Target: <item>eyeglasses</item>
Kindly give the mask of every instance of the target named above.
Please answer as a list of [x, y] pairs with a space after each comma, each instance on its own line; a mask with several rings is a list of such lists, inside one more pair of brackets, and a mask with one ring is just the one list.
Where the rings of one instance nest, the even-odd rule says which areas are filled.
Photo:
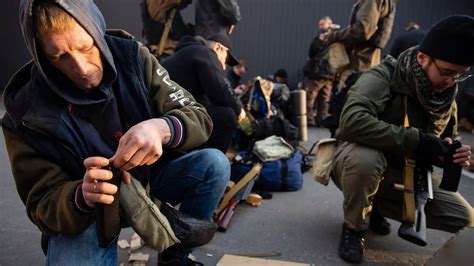
[[473, 76], [469, 73], [462, 73], [464, 74], [458, 73], [454, 74], [453, 75], [451, 71], [447, 71], [440, 69], [436, 63], [435, 59], [431, 58], [431, 60], [435, 66], [437, 70], [440, 75], [441, 76], [445, 78], [449, 78], [453, 79], [454, 83], [459, 83], [464, 81]]

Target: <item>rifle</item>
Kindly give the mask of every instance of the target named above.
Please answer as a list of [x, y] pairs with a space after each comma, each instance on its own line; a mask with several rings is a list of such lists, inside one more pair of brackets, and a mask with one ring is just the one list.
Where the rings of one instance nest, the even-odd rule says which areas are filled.
[[118, 237], [121, 231], [119, 211], [120, 207], [119, 202], [119, 195], [120, 187], [122, 179], [122, 172], [118, 169], [110, 166], [105, 168], [112, 171], [113, 175], [112, 179], [108, 181], [108, 182], [117, 186], [118, 190], [114, 197], [114, 201], [110, 204], [106, 204], [96, 203], [95, 211], [97, 230], [97, 235], [100, 247], [106, 248], [110, 246]]
[[256, 178], [260, 172], [262, 166], [258, 163], [256, 163], [245, 176], [234, 185], [224, 196], [217, 210], [214, 218], [215, 222], [218, 226], [217, 230], [221, 232], [225, 232], [228, 228], [236, 207], [240, 200], [245, 200], [248, 196], [251, 191], [254, 184]]
[[[403, 221], [398, 231], [398, 235], [402, 238], [408, 241], [421, 246], [426, 246], [426, 217], [424, 211], [425, 204], [429, 199], [433, 199], [431, 177], [431, 167], [421, 166], [415, 166], [413, 160], [407, 160], [404, 171], [404, 210]], [[461, 147], [460, 141], [454, 141], [449, 147], [448, 153], [444, 155], [444, 165], [442, 181], [439, 188], [455, 192], [458, 187], [461, 175], [462, 167], [453, 163], [453, 155], [457, 148]]]
[[423, 166], [414, 166], [414, 170], [405, 170], [405, 173], [413, 171], [413, 175], [410, 173], [404, 176], [404, 195], [405, 193], [404, 202], [404, 214], [403, 221], [399, 228], [398, 232], [398, 236], [408, 241], [421, 246], [426, 246], [426, 217], [424, 211], [424, 207], [429, 197], [432, 198], [431, 191], [431, 169]]

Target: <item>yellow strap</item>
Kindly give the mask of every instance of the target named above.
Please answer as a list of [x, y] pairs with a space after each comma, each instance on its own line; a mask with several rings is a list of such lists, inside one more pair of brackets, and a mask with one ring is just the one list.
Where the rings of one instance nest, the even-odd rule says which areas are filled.
[[[414, 224], [415, 220], [415, 211], [416, 211], [415, 207], [414, 184], [414, 172], [415, 162], [414, 160], [405, 158], [405, 164], [403, 172], [404, 188], [404, 200], [403, 217], [403, 221], [409, 223]], [[409, 127], [410, 125], [408, 116], [407, 103], [407, 97], [405, 94], [404, 99], [404, 109], [405, 113], [404, 120], [404, 127]]]
[[160, 41], [158, 49], [158, 56], [161, 57], [163, 53], [165, 46], [166, 41], [167, 41], [172, 24], [173, 21], [179, 5], [181, 1], [180, 0], [177, 4], [177, 6], [172, 9], [168, 18], [166, 21], [165, 25]]
[[409, 121], [407, 107], [407, 97], [405, 94], [404, 99], [404, 109], [405, 113], [404, 120], [404, 127], [409, 127]]

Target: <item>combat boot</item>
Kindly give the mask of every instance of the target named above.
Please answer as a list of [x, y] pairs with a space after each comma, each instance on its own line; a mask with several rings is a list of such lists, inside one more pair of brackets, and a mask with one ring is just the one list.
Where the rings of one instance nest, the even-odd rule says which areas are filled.
[[339, 256], [344, 260], [351, 263], [359, 263], [362, 261], [365, 247], [365, 241], [364, 237], [365, 231], [356, 231], [351, 229], [344, 223], [338, 250]]

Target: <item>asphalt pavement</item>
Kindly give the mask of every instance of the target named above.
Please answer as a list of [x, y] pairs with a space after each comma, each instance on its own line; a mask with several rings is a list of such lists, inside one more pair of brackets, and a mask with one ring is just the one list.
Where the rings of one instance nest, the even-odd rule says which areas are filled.
[[[218, 232], [211, 243], [194, 251], [193, 256], [206, 265], [216, 265], [224, 254], [276, 253], [281, 255], [266, 258], [277, 260], [306, 263], [318, 265], [346, 265], [337, 255], [337, 248], [342, 225], [342, 193], [331, 183], [326, 187], [315, 182], [311, 173], [305, 173], [303, 190], [296, 192], [282, 192], [273, 194], [273, 199], [264, 201], [261, 207], [254, 207], [244, 204], [239, 204], [229, 229], [224, 233]], [[3, 137], [0, 132], [0, 266], [21, 265], [44, 265], [45, 258], [40, 247], [40, 233], [27, 217], [24, 207], [17, 193], [11, 173]], [[399, 223], [391, 220], [392, 232], [389, 236], [379, 236], [369, 233], [366, 237], [366, 257], [364, 265], [418, 265], [426, 263], [445, 242], [452, 238], [453, 234], [429, 229], [427, 233], [428, 243], [427, 247], [420, 247], [400, 239], [396, 233]], [[463, 175], [459, 190], [473, 206], [474, 204], [474, 176]], [[329, 135], [327, 130], [312, 127], [309, 131], [309, 140], [302, 145], [308, 148], [314, 141]], [[156, 265], [157, 253], [146, 246], [137, 251], [151, 255], [148, 265]], [[128, 249], [123, 250], [119, 249], [119, 262], [126, 262], [129, 256]], [[123, 229], [120, 239], [130, 240], [133, 230]], [[464, 142], [474, 145], [474, 135], [463, 133]], [[4, 112], [0, 107], [0, 115]]]

